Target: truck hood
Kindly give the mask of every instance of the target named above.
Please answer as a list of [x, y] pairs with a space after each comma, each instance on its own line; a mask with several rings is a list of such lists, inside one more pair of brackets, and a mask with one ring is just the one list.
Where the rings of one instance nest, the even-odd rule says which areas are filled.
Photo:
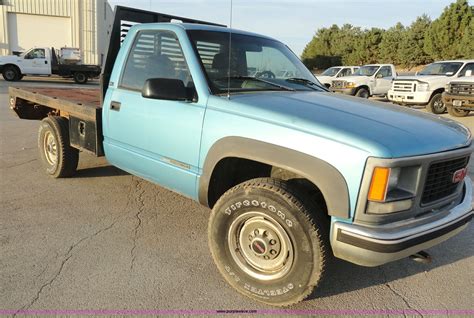
[[336, 79], [335, 77], [327, 76], [316, 76], [317, 79], [322, 83], [329, 83], [329, 85], [332, 81], [332, 80]]
[[399, 76], [395, 79], [398, 80], [414, 80], [422, 82], [433, 83], [447, 83], [447, 82], [456, 77], [451, 77], [440, 75], [441, 76], [423, 75], [418, 75], [416, 76]]
[[366, 83], [373, 77], [363, 76], [345, 76], [347, 77], [342, 77], [336, 80], [340, 80], [343, 81], [356, 83], [357, 84]]
[[0, 56], [0, 65], [4, 65], [8, 63], [13, 63], [17, 62], [20, 58], [17, 56], [13, 55], [10, 55], [6, 56]]
[[262, 121], [269, 122], [295, 130], [295, 139], [299, 132], [318, 136], [364, 150], [373, 156], [387, 158], [404, 157], [441, 152], [470, 145], [470, 133], [467, 128], [451, 120], [390, 104], [369, 101], [359, 98], [324, 92], [269, 92], [246, 94], [232, 96], [230, 101], [219, 98], [215, 99], [210, 99], [209, 104], [221, 108], [225, 111], [231, 111], [236, 112], [243, 116], [257, 118]]

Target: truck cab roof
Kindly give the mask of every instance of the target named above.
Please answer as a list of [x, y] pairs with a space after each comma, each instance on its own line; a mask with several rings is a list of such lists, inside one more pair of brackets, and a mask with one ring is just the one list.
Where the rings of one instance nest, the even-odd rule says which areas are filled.
[[133, 26], [129, 31], [135, 30], [139, 31], [139, 30], [162, 29], [177, 30], [175, 29], [193, 30], [197, 30], [217, 32], [222, 32], [229, 33], [252, 36], [278, 41], [276, 39], [263, 35], [255, 33], [237, 29], [232, 29], [227, 27], [211, 25], [202, 24], [194, 23], [178, 23], [174, 22], [168, 23], [161, 23], [154, 23], [138, 24]]

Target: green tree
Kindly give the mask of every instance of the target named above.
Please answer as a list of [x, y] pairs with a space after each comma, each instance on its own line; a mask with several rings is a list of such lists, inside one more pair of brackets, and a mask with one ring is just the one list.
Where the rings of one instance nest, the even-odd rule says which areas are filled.
[[399, 48], [400, 65], [407, 67], [413, 67], [419, 65], [426, 64], [433, 61], [430, 57], [426, 52], [424, 48], [425, 44], [425, 35], [427, 31], [431, 25], [431, 19], [427, 15], [423, 15], [417, 18], [406, 30], [405, 37], [403, 38]]
[[445, 9], [439, 18], [434, 20], [427, 32], [424, 46], [425, 50], [431, 58], [436, 60], [441, 59], [451, 59], [469, 57], [467, 55], [473, 48], [466, 48], [466, 44], [472, 46], [474, 41], [472, 30], [473, 9], [469, 4], [467, 0], [457, 0]]
[[407, 31], [405, 27], [399, 22], [395, 26], [390, 28], [383, 33], [379, 48], [379, 52], [380, 62], [385, 63], [392, 63], [398, 65], [402, 63], [403, 57], [400, 53], [402, 46], [403, 41], [407, 35]]

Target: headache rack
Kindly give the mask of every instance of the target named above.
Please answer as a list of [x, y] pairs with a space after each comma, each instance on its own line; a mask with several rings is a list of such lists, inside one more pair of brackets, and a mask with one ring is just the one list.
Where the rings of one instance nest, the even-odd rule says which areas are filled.
[[110, 77], [119, 51], [122, 43], [127, 34], [129, 29], [135, 24], [150, 23], [167, 23], [171, 22], [192, 23], [227, 27], [224, 25], [177, 16], [155, 12], [120, 6], [116, 6], [115, 11], [114, 20], [108, 46], [108, 50], [101, 76], [101, 101], [103, 101], [110, 81]]

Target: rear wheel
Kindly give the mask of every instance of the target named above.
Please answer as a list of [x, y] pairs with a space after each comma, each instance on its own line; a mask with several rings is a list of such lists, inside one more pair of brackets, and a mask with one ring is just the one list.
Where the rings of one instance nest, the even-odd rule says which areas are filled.
[[227, 282], [241, 293], [255, 300], [277, 306], [286, 306], [299, 302], [308, 296], [319, 283], [324, 271], [327, 252], [329, 247], [326, 223], [322, 219], [322, 212], [315, 207], [289, 184], [279, 180], [265, 178], [251, 180], [236, 186], [225, 193], [214, 206], [209, 223], [209, 244], [214, 261]]
[[22, 76], [21, 73], [18, 68], [14, 66], [8, 65], [9, 66], [5, 66], [2, 73], [3, 77], [6, 81], [15, 81], [20, 80]]
[[81, 72], [75, 72], [73, 78], [74, 76], [74, 81], [79, 84], [86, 84], [88, 81], [88, 77], [85, 73]]
[[447, 106], [447, 110], [450, 115], [456, 117], [466, 117], [469, 113], [470, 111], [468, 110], [463, 110], [454, 108], [456, 107], [451, 106]]
[[368, 90], [365, 88], [359, 88], [356, 93], [355, 96], [358, 97], [365, 98], [365, 99], [369, 98], [370, 94]]
[[39, 154], [43, 165], [47, 173], [55, 178], [71, 177], [76, 171], [79, 158], [79, 151], [76, 149], [70, 146], [69, 138], [68, 119], [61, 117], [48, 117], [42, 120], [39, 131], [38, 140]]
[[442, 114], [447, 111], [446, 110], [446, 106], [443, 101], [442, 98], [442, 93], [438, 93], [434, 95], [433, 95], [430, 100], [428, 104], [426, 106], [427, 111], [436, 114]]

